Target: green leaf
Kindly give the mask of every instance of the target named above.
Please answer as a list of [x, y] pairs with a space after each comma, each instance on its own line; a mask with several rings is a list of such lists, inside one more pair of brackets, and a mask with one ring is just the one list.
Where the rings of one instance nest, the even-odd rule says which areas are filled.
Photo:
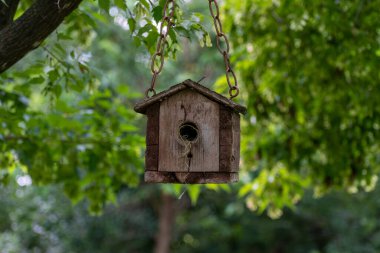
[[188, 191], [192, 204], [196, 204], [201, 190], [201, 186], [195, 185], [192, 185], [188, 186]]
[[29, 84], [42, 84], [45, 80], [45, 78], [41, 76], [33, 78], [28, 81]]
[[106, 24], [110, 21], [109, 20], [106, 16], [106, 15], [99, 13], [93, 13], [92, 16], [93, 17], [97, 20], [103, 23], [107, 23]]
[[53, 69], [55, 70], [52, 70], [48, 72], [49, 80], [50, 82], [54, 82], [59, 78], [59, 74], [57, 70], [58, 69]]
[[157, 23], [162, 19], [163, 15], [163, 8], [160, 6], [155, 6], [157, 7], [153, 8], [152, 13], [153, 11], [153, 17], [154, 19]]
[[137, 47], [141, 46], [141, 41], [139, 37], [134, 37], [133, 42], [133, 44]]
[[238, 193], [239, 197], [243, 197], [249, 193], [252, 189], [252, 187], [251, 183], [247, 183], [243, 185], [240, 189]]
[[73, 59], [75, 59], [75, 52], [76, 51], [72, 50], [69, 55], [71, 55], [69, 56]]
[[142, 35], [146, 32], [150, 32], [155, 29], [156, 29], [156, 27], [149, 23], [147, 24], [143, 27], [140, 29], [139, 30], [138, 35]]
[[145, 40], [146, 43], [148, 48], [149, 48], [151, 52], [155, 50], [155, 46], [156, 46], [157, 39], [159, 36], [158, 32], [154, 31], [153, 31], [149, 33]]
[[206, 47], [212, 47], [212, 43], [211, 40], [209, 33], [205, 32], [204, 37]]
[[98, 0], [98, 4], [100, 8], [104, 10], [108, 13], [110, 6], [110, 0]]
[[150, 5], [149, 5], [148, 1], [144, 0], [139, 0], [140, 2], [140, 4], [141, 2], [143, 6], [148, 10], [150, 9]]
[[114, 0], [115, 5], [122, 10], [126, 10], [127, 8], [126, 4], [124, 0]]
[[79, 62], [78, 63], [79, 68], [82, 73], [89, 72], [89, 69], [87, 65], [86, 67], [86, 65]]
[[[88, 14], [84, 12], [82, 13], [81, 13], [80, 17], [85, 20], [83, 21], [87, 23], [85, 24], [88, 24], [94, 28], [98, 27], [97, 26], [97, 25], [93, 17], [93, 16], [88, 15]], [[94, 12], [93, 14], [95, 14]]]
[[131, 18], [129, 18], [128, 21], [129, 28], [132, 34], [134, 32], [136, 27], [136, 23], [135, 19]]
[[169, 36], [173, 43], [176, 43], [177, 42], [177, 38], [174, 30], [172, 29], [170, 29], [169, 32]]
[[181, 36], [185, 37], [191, 40], [191, 35], [190, 31], [185, 28], [186, 27], [180, 26], [175, 26], [173, 29]]
[[54, 85], [52, 88], [52, 92], [54, 93], [57, 98], [59, 98], [62, 92], [62, 87], [59, 85]]
[[58, 33], [57, 34], [57, 39], [60, 40], [73, 40], [71, 39], [73, 38], [68, 35], [64, 33], [60, 32]]

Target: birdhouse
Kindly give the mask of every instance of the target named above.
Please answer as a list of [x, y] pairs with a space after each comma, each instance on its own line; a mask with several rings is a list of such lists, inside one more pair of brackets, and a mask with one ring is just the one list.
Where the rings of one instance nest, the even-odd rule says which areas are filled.
[[245, 114], [246, 108], [226, 98], [191, 80], [187, 80], [151, 97], [145, 99], [134, 106], [135, 111], [147, 115], [145, 175], [145, 182], [194, 184], [195, 183], [223, 183], [238, 182], [238, 177], [240, 150], [240, 113]]

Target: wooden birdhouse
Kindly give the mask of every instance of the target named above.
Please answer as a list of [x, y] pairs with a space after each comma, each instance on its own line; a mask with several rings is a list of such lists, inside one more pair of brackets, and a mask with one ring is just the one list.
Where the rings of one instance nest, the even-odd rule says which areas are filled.
[[134, 108], [136, 112], [146, 114], [148, 118], [146, 136], [145, 182], [194, 184], [195, 183], [223, 183], [238, 182], [238, 177], [240, 150], [240, 113], [245, 114], [246, 108], [226, 98], [191, 80], [187, 80], [140, 102]]

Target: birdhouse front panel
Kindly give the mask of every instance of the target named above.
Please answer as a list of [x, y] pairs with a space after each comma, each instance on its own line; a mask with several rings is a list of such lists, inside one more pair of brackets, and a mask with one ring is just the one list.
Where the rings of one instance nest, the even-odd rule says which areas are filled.
[[219, 166], [219, 104], [190, 89], [186, 89], [161, 102], [159, 109], [159, 138], [158, 171], [171, 172], [219, 172]]
[[164, 183], [181, 183], [185, 184], [204, 183], [229, 183], [238, 181], [238, 176], [240, 145], [240, 114], [246, 113], [246, 108], [190, 80], [186, 80], [150, 98], [146, 98], [135, 106], [136, 112], [146, 114], [148, 119], [146, 139], [145, 172], [144, 176], [145, 182]]

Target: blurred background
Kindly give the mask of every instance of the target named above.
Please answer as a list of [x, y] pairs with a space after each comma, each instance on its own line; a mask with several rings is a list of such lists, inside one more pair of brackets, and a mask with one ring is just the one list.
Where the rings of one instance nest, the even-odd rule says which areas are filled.
[[[157, 186], [144, 186], [134, 189], [121, 191], [118, 195], [118, 205], [107, 205], [101, 216], [90, 216], [85, 203], [73, 206], [58, 187], [38, 187], [27, 184], [29, 179], [21, 177], [6, 190], [2, 189], [0, 201], [0, 238], [1, 252], [160, 252], [157, 240], [170, 240], [170, 252], [311, 252], [379, 252], [380, 242], [380, 204], [377, 189], [370, 193], [351, 194], [334, 192], [316, 200], [309, 191], [302, 201], [292, 209], [285, 209], [281, 219], [272, 219], [264, 214], [257, 214], [248, 209], [243, 200], [237, 197], [235, 191], [228, 192], [202, 191], [195, 206], [185, 194], [181, 199], [171, 196], [162, 197]], [[164, 221], [169, 228], [170, 234], [159, 234], [159, 228]]]
[[[164, 1], [114, 1], [83, 2], [43, 45], [0, 76], [0, 153], [0, 253], [154, 252], [158, 253], [181, 252], [324, 253], [380, 253], [380, 202], [376, 185], [380, 166], [380, 108], [378, 104], [380, 93], [380, 1], [313, 1], [299, 0], [289, 1], [227, 0], [221, 2], [221, 19], [231, 44], [231, 60], [238, 75], [242, 95], [235, 101], [248, 106], [248, 114], [241, 118], [242, 131], [240, 183], [230, 185], [149, 185], [143, 183], [146, 118], [133, 112], [133, 105], [142, 98], [150, 83], [150, 58], [155, 49], [157, 30]], [[169, 37], [167, 59], [157, 84], [159, 92], [188, 78], [197, 81], [204, 77], [202, 84], [227, 96], [223, 59], [216, 48], [212, 22], [206, 0], [178, 1], [175, 27]], [[30, 5], [31, 1], [25, 1], [20, 8], [20, 13]]]

